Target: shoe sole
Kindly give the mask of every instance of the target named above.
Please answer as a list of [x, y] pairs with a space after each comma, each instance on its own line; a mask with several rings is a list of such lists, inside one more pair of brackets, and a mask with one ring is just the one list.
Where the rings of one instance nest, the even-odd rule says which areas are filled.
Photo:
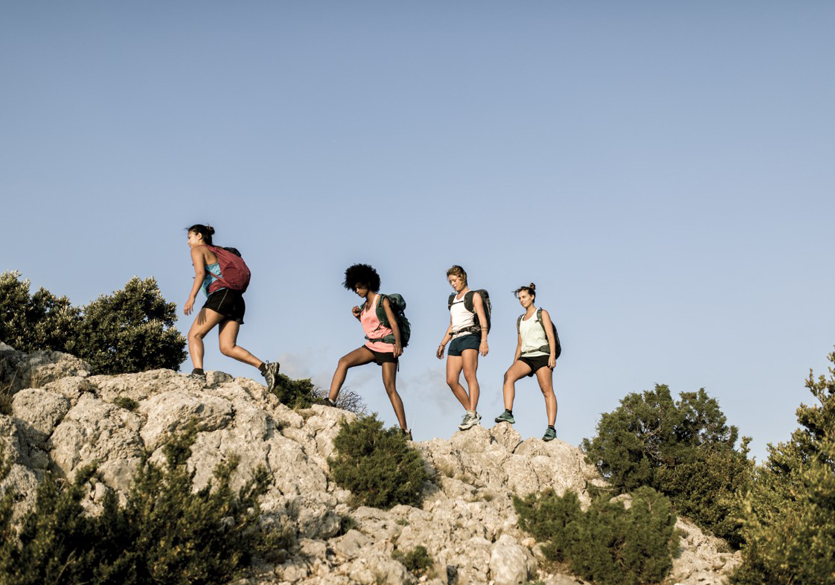
[[495, 423], [499, 423], [506, 422], [512, 425], [515, 424], [515, 419], [504, 419], [496, 418], [495, 420], [494, 418]]

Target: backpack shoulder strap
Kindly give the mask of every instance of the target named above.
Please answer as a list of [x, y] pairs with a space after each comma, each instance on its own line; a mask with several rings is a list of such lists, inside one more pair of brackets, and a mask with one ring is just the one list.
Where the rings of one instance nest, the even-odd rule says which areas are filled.
[[522, 319], [524, 315], [520, 315], [517, 319], [516, 323], [517, 333], [518, 334], [520, 334], [520, 324]]
[[455, 293], [451, 293], [448, 299], [448, 309], [451, 309], [451, 307], [454, 301], [456, 295]]
[[474, 306], [474, 296], [477, 291], [471, 290], [465, 294], [464, 299], [464, 305], [467, 310], [472, 313], [475, 313]]
[[538, 308], [536, 312], [536, 318], [545, 333], [547, 340], [547, 331], [545, 327], [544, 323], [542, 319], [542, 308]]

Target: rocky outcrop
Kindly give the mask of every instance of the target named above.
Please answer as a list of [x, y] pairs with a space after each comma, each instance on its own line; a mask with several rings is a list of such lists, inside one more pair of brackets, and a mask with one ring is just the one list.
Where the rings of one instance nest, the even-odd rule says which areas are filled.
[[[208, 482], [217, 464], [233, 456], [241, 457], [233, 482], [241, 486], [260, 465], [267, 469], [273, 483], [261, 503], [267, 518], [295, 528], [296, 544], [280, 565], [258, 565], [253, 577], [240, 583], [275, 584], [340, 584], [417, 583], [417, 579], [392, 557], [393, 550], [407, 552], [422, 544], [435, 562], [424, 581], [434, 583], [514, 585], [539, 580], [550, 585], [582, 583], [569, 575], [548, 572], [536, 542], [518, 528], [511, 498], [551, 488], [560, 493], [572, 489], [588, 504], [588, 485], [602, 482], [577, 448], [560, 441], [524, 440], [506, 423], [489, 428], [479, 427], [444, 438], [415, 444], [435, 477], [421, 509], [400, 505], [388, 511], [351, 506], [351, 494], [335, 485], [329, 478], [327, 461], [341, 420], [354, 417], [348, 412], [320, 406], [296, 412], [284, 406], [259, 383], [213, 371], [203, 380], [165, 370], [118, 376], [90, 376], [82, 363], [67, 356], [45, 353], [28, 356], [0, 346], [3, 371], [24, 372], [29, 386], [15, 389], [11, 416], [0, 415], [0, 441], [12, 470], [3, 484], [22, 494], [18, 512], [32, 505], [35, 488], [46, 470], [71, 478], [82, 466], [97, 461], [106, 487], [91, 491], [88, 503], [93, 510], [107, 488], [125, 495], [141, 456], [146, 452], [161, 460], [164, 441], [196, 418], [199, 430], [189, 463], [200, 487]], [[682, 521], [683, 552], [676, 561], [670, 583], [718, 584], [735, 559], [731, 554], [719, 552], [724, 544]]]

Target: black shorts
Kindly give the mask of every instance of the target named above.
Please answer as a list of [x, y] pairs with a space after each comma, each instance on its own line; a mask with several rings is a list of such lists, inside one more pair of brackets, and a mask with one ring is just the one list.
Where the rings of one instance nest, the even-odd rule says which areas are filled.
[[530, 377], [533, 376], [537, 370], [543, 367], [548, 367], [548, 361], [550, 356], [546, 355], [540, 356], [531, 356], [533, 357], [520, 356], [519, 361], [521, 361], [530, 367], [532, 371], [526, 376]]
[[399, 364], [399, 358], [394, 357], [393, 352], [378, 352], [371, 349], [364, 345], [365, 348], [373, 354], [375, 363], [381, 366], [384, 363], [390, 363]]
[[202, 308], [212, 310], [240, 324], [244, 324], [245, 304], [241, 291], [227, 289], [221, 289], [210, 294]]

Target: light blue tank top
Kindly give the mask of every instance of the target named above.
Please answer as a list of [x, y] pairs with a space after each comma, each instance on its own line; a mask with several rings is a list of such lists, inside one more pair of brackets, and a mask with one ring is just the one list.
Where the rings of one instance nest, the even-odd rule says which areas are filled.
[[222, 275], [219, 263], [213, 263], [205, 266], [207, 273], [201, 286], [201, 289], [208, 298], [209, 294], [208, 289], [210, 285], [215, 279], [212, 275], [216, 276], [220, 278]]

